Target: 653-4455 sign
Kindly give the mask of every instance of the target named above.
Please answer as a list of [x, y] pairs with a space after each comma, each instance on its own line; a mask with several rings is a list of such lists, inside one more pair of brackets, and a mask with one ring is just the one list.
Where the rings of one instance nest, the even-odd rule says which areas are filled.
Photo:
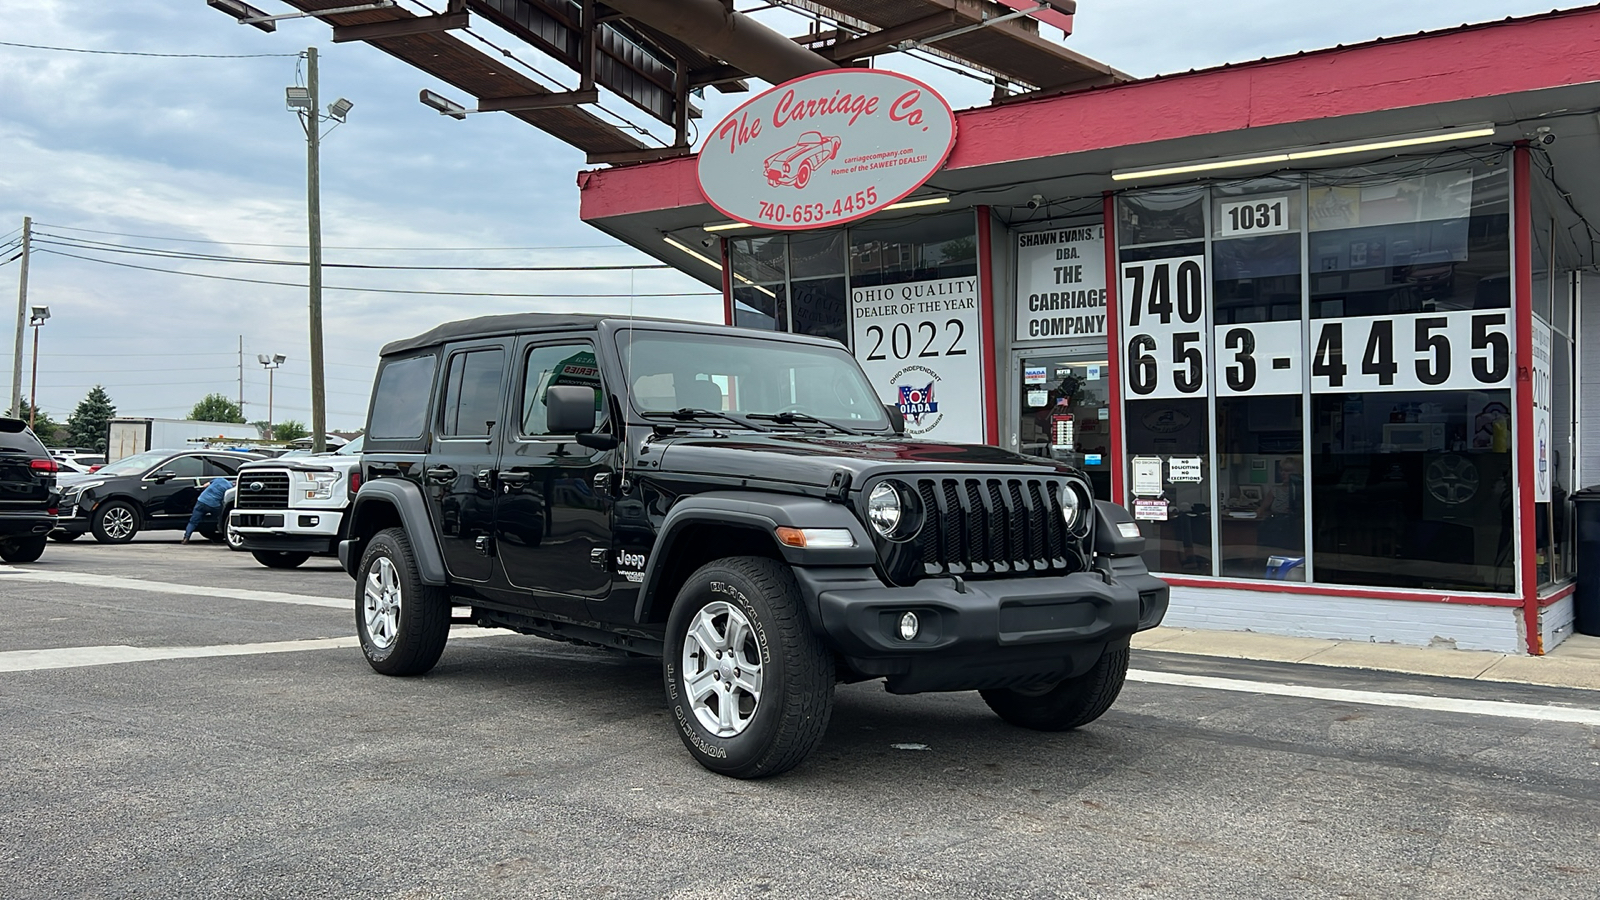
[[811, 74], [779, 85], [746, 102], [713, 128], [698, 158], [698, 175], [702, 190], [712, 205], [733, 219], [775, 230], [795, 230], [837, 225], [867, 216], [906, 197], [942, 167], [955, 141], [955, 117], [949, 106], [933, 89], [916, 80], [887, 71], [848, 69]]

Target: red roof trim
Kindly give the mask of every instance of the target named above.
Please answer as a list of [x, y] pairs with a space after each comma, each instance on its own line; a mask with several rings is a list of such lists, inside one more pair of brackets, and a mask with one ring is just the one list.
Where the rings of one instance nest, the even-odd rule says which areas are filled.
[[[1064, 95], [958, 112], [959, 138], [945, 168], [961, 169], [1308, 121], [1414, 107], [1600, 81], [1600, 7], [1596, 6], [1329, 49], [1104, 87]], [[696, 160], [692, 157], [580, 175], [582, 219], [590, 220], [704, 204], [695, 176]]]

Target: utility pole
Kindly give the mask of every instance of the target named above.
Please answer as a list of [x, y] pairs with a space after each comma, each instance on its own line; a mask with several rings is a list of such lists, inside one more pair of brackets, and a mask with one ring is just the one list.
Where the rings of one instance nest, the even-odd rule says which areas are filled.
[[239, 335], [238, 354], [238, 404], [241, 416], [243, 416], [244, 405], [243, 390], [244, 372], [243, 357], [242, 334]]
[[[25, 217], [21, 240], [22, 253], [19, 280], [19, 286], [13, 366], [13, 372], [10, 411], [20, 417], [21, 409], [21, 394], [22, 364], [24, 341], [24, 332], [27, 322], [27, 295], [31, 239], [31, 217]], [[30, 401], [36, 404], [36, 398]]]
[[310, 327], [311, 402], [313, 453], [325, 452], [326, 423], [322, 315], [322, 245], [320, 227], [320, 110], [317, 48], [313, 46], [307, 50], [307, 85], [310, 96], [310, 109], [305, 119], [308, 142], [309, 301]]

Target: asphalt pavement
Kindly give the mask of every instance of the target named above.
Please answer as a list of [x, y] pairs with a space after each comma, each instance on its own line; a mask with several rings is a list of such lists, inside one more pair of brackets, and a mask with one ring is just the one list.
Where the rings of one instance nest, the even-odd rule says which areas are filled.
[[353, 639], [354, 583], [329, 559], [278, 572], [216, 545], [184, 545], [155, 534], [129, 545], [52, 544], [39, 563], [0, 569], [0, 887], [0, 897], [1026, 897], [1273, 898], [1594, 897], [1600, 894], [1600, 693], [1581, 686], [1587, 644], [1568, 642], [1563, 685], [1482, 678], [1505, 661], [1446, 657], [1435, 674], [1402, 651], [1391, 666], [1354, 665], [1355, 649], [1161, 629], [1139, 638], [1128, 685], [1108, 715], [1075, 733], [1041, 735], [1004, 725], [974, 693], [890, 696], [876, 683], [841, 686], [823, 746], [797, 770], [769, 781], [739, 782], [704, 772], [687, 757], [667, 719], [658, 662], [501, 632], [457, 628], [439, 666], [426, 677], [393, 680], [371, 672]]

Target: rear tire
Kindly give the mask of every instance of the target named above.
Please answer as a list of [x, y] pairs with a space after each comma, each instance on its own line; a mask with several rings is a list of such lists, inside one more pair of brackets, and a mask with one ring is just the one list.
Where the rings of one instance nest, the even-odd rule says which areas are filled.
[[438, 662], [448, 638], [451, 609], [448, 593], [441, 587], [422, 583], [408, 536], [403, 528], [388, 528], [372, 537], [363, 556], [356, 580], [355, 607], [357, 629], [364, 655], [374, 671], [393, 676], [409, 676], [425, 673]]
[[8, 541], [0, 541], [0, 559], [7, 563], [20, 563], [37, 561], [42, 555], [46, 546], [47, 540], [45, 536], [19, 538]]
[[1042, 689], [993, 689], [979, 691], [984, 700], [1002, 719], [1016, 726], [1041, 731], [1062, 731], [1074, 729], [1091, 722], [1103, 715], [1115, 702], [1124, 684], [1129, 662], [1129, 647], [1124, 645], [1116, 648], [1107, 648], [1093, 667], [1084, 674]]
[[821, 741], [831, 713], [835, 676], [833, 656], [811, 630], [792, 571], [778, 561], [757, 557], [738, 557], [710, 562], [693, 574], [681, 590], [667, 622], [663, 667], [668, 700], [679, 736], [695, 760], [711, 771], [739, 778], [758, 778], [779, 774], [799, 764]]
[[252, 550], [252, 554], [257, 561], [264, 566], [277, 569], [291, 569], [299, 566], [309, 559], [311, 554], [307, 552], [277, 551], [267, 550]]
[[92, 531], [97, 541], [108, 544], [123, 544], [131, 541], [137, 533], [141, 524], [138, 510], [132, 505], [124, 501], [111, 501], [101, 506], [94, 514], [92, 521]]

